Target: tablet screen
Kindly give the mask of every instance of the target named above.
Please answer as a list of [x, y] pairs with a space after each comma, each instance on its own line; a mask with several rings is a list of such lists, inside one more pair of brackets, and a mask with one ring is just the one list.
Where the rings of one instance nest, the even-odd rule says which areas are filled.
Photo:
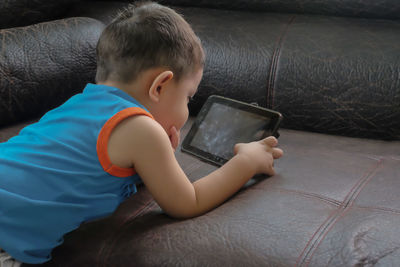
[[196, 119], [188, 133], [185, 137], [182, 144], [182, 151], [193, 155], [204, 161], [221, 166], [234, 156], [234, 145], [238, 143], [246, 143], [259, 140], [272, 135], [278, 137], [279, 135], [277, 131], [281, 120], [282, 116], [279, 112], [221, 96], [217, 96], [213, 95], [208, 98], [198, 114]]
[[234, 155], [233, 148], [236, 143], [245, 143], [261, 139], [267, 136], [271, 135], [270, 118], [243, 110], [234, 108], [230, 106], [218, 103], [213, 103], [208, 112], [199, 126], [191, 142], [191, 146], [195, 147], [201, 150], [225, 159], [231, 159]]

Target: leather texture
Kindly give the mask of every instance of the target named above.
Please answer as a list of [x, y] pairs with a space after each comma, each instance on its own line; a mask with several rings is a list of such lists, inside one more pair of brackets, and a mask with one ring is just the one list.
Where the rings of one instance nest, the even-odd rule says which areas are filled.
[[93, 82], [96, 66], [95, 46], [104, 25], [100, 22], [90, 18], [72, 18], [62, 20], [52, 21], [24, 27], [0, 30], [0, 52], [0, 127], [39, 116], [50, 109], [62, 104], [66, 99], [82, 90], [87, 82]]
[[[175, 7], [191, 25], [202, 41], [206, 54], [206, 64], [202, 81], [190, 109], [195, 116], [209, 95], [217, 94], [274, 109], [282, 113], [284, 117], [282, 127], [293, 129], [348, 136], [394, 140], [400, 140], [400, 63], [400, 21], [289, 14], [245, 12], [186, 7]], [[101, 20], [107, 24], [118, 9], [127, 4], [115, 2], [113, 6], [101, 3], [86, 3], [86, 7], [76, 11], [69, 15], [89, 16]]]
[[50, 20], [55, 19], [61, 16], [71, 4], [80, 1], [78, 0], [56, 0], [58, 1], [50, 0], [2, 0], [0, 3], [0, 28], [7, 28], [21, 26], [26, 26], [32, 24]]
[[[203, 216], [186, 220], [174, 220], [164, 214], [143, 186], [110, 217], [82, 225], [79, 229], [66, 236], [65, 243], [54, 251], [52, 260], [43, 266], [244, 266], [397, 266], [400, 255], [399, 247], [400, 199], [398, 194], [400, 171], [400, 142], [390, 142], [340, 137], [290, 130], [281, 130], [280, 146], [285, 152], [284, 157], [275, 162], [277, 175], [268, 178], [258, 177], [252, 180], [238, 193], [225, 203]], [[178, 148], [177, 159], [192, 182], [212, 171], [216, 168], [189, 155], [181, 153]], [[185, 135], [190, 126], [191, 122], [181, 131]]]
[[390, 21], [314, 16], [295, 16], [277, 49], [279, 54], [276, 65], [276, 71], [270, 79], [274, 84], [269, 88], [272, 95], [271, 106], [285, 114], [285, 125], [292, 129], [306, 130], [343, 135], [384, 139], [393, 139], [400, 140], [400, 78], [398, 74], [400, 70], [400, 21]]
[[218, 94], [249, 102], [256, 102], [260, 105], [280, 111], [284, 115], [283, 127], [293, 129], [350, 136], [400, 140], [400, 134], [400, 65], [400, 21], [389, 21], [318, 16], [278, 14], [257, 14], [245, 12], [206, 10], [188, 8], [182, 12], [200, 37], [205, 47], [207, 58], [203, 81], [195, 98], [201, 100], [192, 108], [196, 112], [210, 94]]
[[[160, 0], [159, 3], [173, 6], [196, 7], [218, 9], [247, 11], [264, 12], [303, 14], [310, 14], [334, 16], [359, 17], [366, 18], [389, 19], [400, 19], [400, 2], [395, 0], [382, 0], [378, 1], [374, 0], [302, 0], [237, 0], [233, 1], [229, 0], [200, 0], [196, 1], [188, 0]], [[120, 0], [127, 2], [132, 2], [129, 0]], [[117, 1], [107, 0], [110, 2], [115, 2]]]
[[201, 0], [197, 1], [185, 0], [161, 0], [160, 3], [179, 6], [191, 6], [204, 7], [220, 9], [247, 10], [261, 12], [279, 12], [286, 13], [309, 14], [317, 14], [335, 16], [345, 16], [370, 18], [399, 19], [400, 17], [400, 2], [393, 0], [382, 0], [378, 1], [374, 0], [345, 0], [347, 1], [339, 0], [237, 0], [233, 1], [227, 0]]

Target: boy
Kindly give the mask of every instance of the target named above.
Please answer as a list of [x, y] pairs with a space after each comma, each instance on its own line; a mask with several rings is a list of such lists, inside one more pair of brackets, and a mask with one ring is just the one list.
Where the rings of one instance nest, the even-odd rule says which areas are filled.
[[83, 222], [111, 214], [119, 204], [137, 190], [135, 184], [142, 181], [164, 211], [171, 216], [178, 218], [186, 218], [200, 215], [219, 205], [238, 190], [253, 176], [258, 173], [274, 174], [273, 160], [282, 156], [282, 150], [276, 148], [277, 141], [273, 136], [258, 142], [236, 145], [234, 157], [219, 169], [192, 184], [188, 179], [176, 160], [174, 152], [179, 142], [179, 131], [188, 118], [188, 103], [195, 93], [202, 77], [204, 62], [204, 54], [199, 40], [185, 20], [169, 8], [150, 2], [127, 8], [102, 33], [97, 46], [98, 66], [96, 77], [97, 84], [88, 84], [82, 93], [75, 96], [62, 105], [43, 116], [39, 122], [23, 129], [19, 135], [0, 145], [0, 173], [5, 174], [0, 179], [0, 246], [3, 250], [0, 255], [5, 263], [41, 263], [49, 260], [52, 249], [62, 243], [62, 236], [78, 227]]

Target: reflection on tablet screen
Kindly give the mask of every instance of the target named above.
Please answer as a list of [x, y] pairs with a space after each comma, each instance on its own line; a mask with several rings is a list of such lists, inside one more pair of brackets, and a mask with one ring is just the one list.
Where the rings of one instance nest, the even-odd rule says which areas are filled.
[[217, 103], [213, 103], [208, 113], [199, 127], [197, 132], [192, 140], [191, 145], [204, 151], [226, 159], [232, 158], [234, 154], [233, 150], [235, 143], [245, 143], [261, 139], [271, 134], [269, 125], [271, 121], [269, 118], [242, 110], [232, 108], [232, 107]]

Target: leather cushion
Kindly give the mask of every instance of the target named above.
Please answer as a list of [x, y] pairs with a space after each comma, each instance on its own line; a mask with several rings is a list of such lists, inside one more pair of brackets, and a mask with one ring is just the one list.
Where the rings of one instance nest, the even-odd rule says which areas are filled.
[[391, 21], [288, 14], [256, 13], [186, 8], [181, 11], [200, 37], [205, 48], [207, 57], [203, 80], [191, 109], [196, 113], [210, 94], [218, 94], [249, 102], [256, 102], [260, 105], [280, 111], [284, 115], [283, 127], [294, 129], [341, 135], [372, 138], [400, 140], [400, 78], [398, 74], [400, 70], [400, 21]]
[[[44, 266], [148, 266], [296, 266], [322, 266], [331, 265], [340, 266], [367, 265], [371, 263], [386, 265], [397, 265], [400, 255], [398, 249], [400, 214], [400, 198], [398, 193], [400, 173], [398, 167], [400, 163], [399, 151], [400, 142], [389, 142], [340, 137], [288, 130], [281, 130], [280, 146], [285, 152], [285, 156], [274, 163], [278, 175], [268, 178], [259, 177], [250, 181], [242, 190], [228, 201], [205, 215], [193, 219], [181, 220], [172, 219], [164, 214], [144, 187], [139, 187], [139, 192], [122, 204], [112, 216], [83, 225], [77, 230], [66, 236], [65, 243], [54, 251], [53, 260]], [[178, 150], [177, 158], [189, 178], [193, 181], [208, 174], [216, 168]], [[189, 123], [182, 132], [183, 136], [188, 131]]]
[[72, 18], [42, 23], [25, 27], [0, 30], [0, 37], [2, 41], [0, 45], [0, 89], [0, 127], [39, 116], [48, 110], [61, 104], [72, 95], [81, 91], [87, 82], [93, 82], [96, 68], [95, 48], [101, 32], [104, 27], [103, 23], [90, 18]]
[[286, 118], [284, 124], [292, 129], [305, 130], [341, 135], [382, 139], [400, 140], [400, 78], [398, 74], [400, 70], [400, 21], [391, 21], [315, 16], [294, 16], [286, 31], [282, 35], [282, 40], [276, 48], [279, 54], [273, 75], [268, 79], [273, 83], [269, 89], [272, 96], [272, 107], [282, 111]]
[[199, 1], [183, 0], [163, 0], [161, 3], [172, 5], [192, 6], [224, 9], [247, 10], [253, 11], [290, 13], [309, 14], [315, 14], [339, 16], [346, 16], [372, 18], [395, 19], [400, 18], [400, 2], [396, 0], [383, 0], [379, 1], [373, 0], [365, 0], [361, 1], [357, 0], [349, 0], [345, 1], [341, 0], [264, 0], [237, 0], [233, 1], [227, 0], [203, 0]]

